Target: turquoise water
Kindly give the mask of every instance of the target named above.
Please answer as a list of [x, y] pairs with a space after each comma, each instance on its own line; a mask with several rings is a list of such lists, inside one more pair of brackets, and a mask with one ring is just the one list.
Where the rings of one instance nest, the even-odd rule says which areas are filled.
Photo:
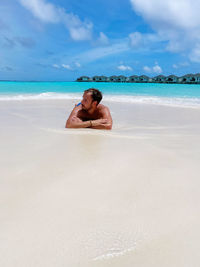
[[118, 101], [147, 103], [147, 102], [157, 104], [163, 103], [168, 104], [176, 104], [198, 106], [200, 107], [200, 85], [173, 84], [127, 83], [114, 83], [76, 82], [5, 82], [1, 81], [0, 84], [0, 101], [16, 100], [40, 99], [67, 99], [80, 98], [84, 90], [92, 87], [97, 88], [102, 91], [105, 99], [113, 101]]
[[176, 84], [161, 84], [129, 83], [104, 83], [86, 82], [82, 83], [74, 82], [0, 82], [0, 94], [37, 94], [49, 92], [60, 93], [80, 93], [84, 90], [92, 87], [100, 89], [104, 94], [129, 95], [159, 96], [168, 97], [196, 97], [200, 98], [200, 85]]

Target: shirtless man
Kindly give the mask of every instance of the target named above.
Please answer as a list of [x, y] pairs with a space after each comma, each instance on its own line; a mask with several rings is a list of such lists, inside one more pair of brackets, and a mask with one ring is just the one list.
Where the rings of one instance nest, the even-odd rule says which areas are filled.
[[111, 130], [112, 128], [112, 118], [109, 111], [108, 107], [105, 106], [101, 104], [99, 104], [102, 98], [102, 95], [100, 91], [96, 89], [92, 88], [89, 89], [84, 91], [83, 98], [80, 104], [76, 105], [74, 109], [72, 111], [66, 123], [66, 128], [87, 128], [100, 129]]

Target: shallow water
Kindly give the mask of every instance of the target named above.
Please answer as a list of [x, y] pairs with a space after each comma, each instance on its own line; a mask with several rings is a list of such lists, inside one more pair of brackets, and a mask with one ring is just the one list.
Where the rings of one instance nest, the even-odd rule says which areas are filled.
[[200, 108], [200, 85], [173, 84], [169, 84], [127, 83], [100, 83], [86, 82], [82, 83], [76, 82], [0, 82], [0, 101], [10, 101], [17, 100], [21, 101], [28, 100], [50, 100], [63, 99], [80, 100], [82, 96], [83, 90], [93, 87], [100, 89], [103, 93], [105, 100], [114, 102], [131, 103], [135, 103], [165, 105], [178, 106], [195, 107]]

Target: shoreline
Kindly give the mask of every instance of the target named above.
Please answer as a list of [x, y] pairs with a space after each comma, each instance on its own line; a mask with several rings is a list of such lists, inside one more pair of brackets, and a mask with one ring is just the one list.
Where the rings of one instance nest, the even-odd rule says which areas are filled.
[[[137, 95], [117, 94], [105, 94], [103, 101], [109, 104], [116, 103], [123, 105], [131, 104], [134, 105], [149, 105], [162, 106], [171, 107], [195, 109], [200, 109], [200, 98], [192, 97], [169, 97], [155, 96]], [[82, 98], [82, 93], [76, 92], [78, 93], [64, 93], [47, 92], [43, 93], [11, 94], [0, 94], [0, 104], [12, 102], [12, 103], [17, 102], [22, 103], [34, 101], [43, 101], [45, 104], [45, 101], [72, 101], [74, 104]]]

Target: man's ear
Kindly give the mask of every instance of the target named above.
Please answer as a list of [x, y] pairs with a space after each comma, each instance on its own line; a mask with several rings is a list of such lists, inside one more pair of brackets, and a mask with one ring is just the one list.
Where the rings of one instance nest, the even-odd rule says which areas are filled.
[[93, 105], [96, 106], [98, 105], [97, 101], [93, 101]]

